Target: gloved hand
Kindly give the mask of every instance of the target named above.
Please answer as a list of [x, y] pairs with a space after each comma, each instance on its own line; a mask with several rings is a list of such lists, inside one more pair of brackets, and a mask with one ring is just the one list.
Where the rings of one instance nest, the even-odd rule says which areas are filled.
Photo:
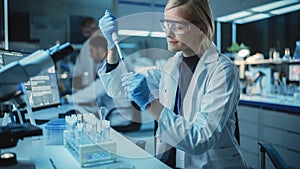
[[103, 35], [106, 39], [108, 44], [108, 48], [111, 49], [115, 48], [115, 45], [112, 38], [112, 33], [114, 32], [118, 32], [118, 24], [115, 17], [107, 10], [106, 9], [105, 14], [99, 21], [99, 25], [98, 25], [103, 34]]
[[122, 85], [132, 98], [135, 103], [140, 107], [143, 112], [149, 104], [155, 99], [151, 93], [148, 87], [146, 79], [143, 75], [139, 74], [135, 74], [131, 72], [132, 73], [126, 73], [122, 74], [122, 78], [121, 79]]

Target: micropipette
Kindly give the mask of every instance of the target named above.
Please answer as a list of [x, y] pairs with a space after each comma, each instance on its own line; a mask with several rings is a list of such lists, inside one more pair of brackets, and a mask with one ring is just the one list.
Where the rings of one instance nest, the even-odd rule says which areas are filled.
[[126, 69], [126, 65], [125, 65], [123, 53], [122, 53], [120, 48], [118, 35], [117, 32], [113, 32], [112, 34], [112, 38], [115, 45], [117, 49], [117, 51], [119, 55], [121, 61], [121, 65], [122, 63], [123, 65]]
[[[120, 48], [119, 44], [119, 40], [117, 32], [113, 32], [112, 34], [112, 38], [115, 45], [117, 49], [120, 59], [120, 61], [123, 66], [123, 73], [127, 73], [128, 71], [128, 70], [125, 64], [123, 55]], [[125, 98], [128, 98], [128, 92], [125, 91]]]

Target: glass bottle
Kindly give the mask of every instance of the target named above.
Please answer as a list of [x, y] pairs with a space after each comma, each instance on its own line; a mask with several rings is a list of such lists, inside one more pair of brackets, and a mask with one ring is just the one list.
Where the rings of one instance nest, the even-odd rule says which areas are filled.
[[295, 51], [293, 57], [293, 59], [300, 59], [300, 41], [296, 41], [296, 46]]
[[283, 60], [290, 60], [290, 49], [289, 48], [285, 48], [284, 57], [283, 55]]
[[271, 47], [269, 50], [269, 60], [273, 60], [273, 54], [275, 50], [275, 48]]

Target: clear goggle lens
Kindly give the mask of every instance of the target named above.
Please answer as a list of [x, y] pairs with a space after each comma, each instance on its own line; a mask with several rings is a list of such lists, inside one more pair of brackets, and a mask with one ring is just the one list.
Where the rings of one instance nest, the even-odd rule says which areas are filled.
[[165, 31], [170, 29], [175, 34], [183, 34], [189, 31], [190, 29], [190, 24], [187, 22], [178, 21], [162, 19], [161, 18], [160, 22], [162, 29]]

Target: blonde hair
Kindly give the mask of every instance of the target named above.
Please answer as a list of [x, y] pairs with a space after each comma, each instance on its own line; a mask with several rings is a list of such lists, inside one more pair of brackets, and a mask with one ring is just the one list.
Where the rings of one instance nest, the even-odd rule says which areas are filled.
[[214, 21], [210, 5], [209, 0], [168, 0], [168, 5], [170, 5], [169, 9], [180, 6], [184, 6], [186, 10], [186, 14], [188, 18], [183, 18], [186, 19], [192, 23], [199, 23], [200, 24], [196, 24], [204, 33], [211, 42], [214, 34]]

